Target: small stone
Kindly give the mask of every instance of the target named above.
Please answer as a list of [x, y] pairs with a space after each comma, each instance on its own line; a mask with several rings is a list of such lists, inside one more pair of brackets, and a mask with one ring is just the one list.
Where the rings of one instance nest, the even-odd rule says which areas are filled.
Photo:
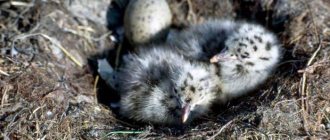
[[49, 118], [53, 117], [53, 113], [50, 111], [48, 111], [46, 112], [47, 118]]
[[328, 107], [324, 110], [328, 113], [330, 113], [330, 107]]

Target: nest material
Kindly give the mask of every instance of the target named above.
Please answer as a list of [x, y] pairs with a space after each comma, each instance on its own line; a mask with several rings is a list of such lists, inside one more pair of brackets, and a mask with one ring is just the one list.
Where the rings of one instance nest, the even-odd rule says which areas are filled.
[[329, 136], [330, 130], [330, 61], [329, 50], [330, 40], [330, 3], [326, 0], [294, 0], [290, 1], [278, 0], [269, 1], [257, 0], [237, 0], [221, 3], [216, 0], [203, 1], [191, 0], [169, 1], [174, 15], [175, 24], [182, 25], [187, 25], [214, 18], [227, 18], [256, 21], [275, 31], [281, 40], [285, 54], [282, 61], [274, 75], [259, 89], [247, 96], [240, 98], [221, 107], [217, 112], [194, 123], [184, 129], [146, 125], [139, 125], [128, 123], [118, 119], [109, 108], [97, 102], [95, 79], [86, 65], [87, 58], [98, 52], [114, 47], [110, 35], [111, 31], [107, 30], [105, 23], [99, 20], [105, 19], [107, 7], [103, 5], [111, 3], [106, 0], [93, 1], [79, 0], [69, 3], [59, 0], [40, 1], [36, 0], [26, 0], [22, 1], [0, 1], [0, 47], [1, 51], [0, 62], [0, 95], [1, 99], [0, 112], [0, 139], [70, 139], [74, 138], [89, 139], [112, 139], [141, 138], [158, 139], [162, 138], [183, 139], [199, 138], [204, 139], [212, 138], [219, 139], [265, 139], [269, 138], [282, 139], [290, 139], [310, 137], [317, 138], [325, 138]]

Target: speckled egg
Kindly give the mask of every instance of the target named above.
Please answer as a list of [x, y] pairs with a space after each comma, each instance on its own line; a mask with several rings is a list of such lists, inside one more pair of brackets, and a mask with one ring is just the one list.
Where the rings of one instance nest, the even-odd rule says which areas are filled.
[[128, 39], [131, 43], [135, 45], [142, 44], [159, 39], [165, 38], [168, 32], [168, 27], [171, 24], [172, 16], [169, 6], [166, 0], [131, 0], [128, 5], [125, 12], [124, 20], [124, 24], [125, 34]]

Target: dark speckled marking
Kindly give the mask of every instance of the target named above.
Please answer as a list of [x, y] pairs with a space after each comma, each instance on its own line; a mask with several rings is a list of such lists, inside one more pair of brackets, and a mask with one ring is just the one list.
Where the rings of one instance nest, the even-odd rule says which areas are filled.
[[268, 52], [271, 48], [271, 44], [272, 43], [268, 42], [266, 44], [266, 49]]
[[252, 44], [253, 46], [254, 42], [254, 41], [250, 39], [249, 40], [250, 44]]
[[242, 72], [243, 72], [243, 66], [238, 64], [236, 65], [236, 69], [239, 73]]
[[185, 87], [180, 87], [181, 91], [184, 91], [185, 89]]
[[248, 62], [245, 64], [252, 66], [254, 66], [254, 63], [252, 62]]
[[244, 52], [245, 55], [248, 56], [249, 56], [249, 53], [248, 52]]
[[197, 89], [193, 86], [188, 87], [190, 88], [190, 91], [195, 92], [196, 90]]
[[266, 61], [270, 59], [266, 57], [265, 57], [260, 57], [261, 60], [265, 60]]
[[241, 52], [241, 48], [238, 48], [237, 51], [238, 52], [240, 53]]
[[241, 54], [241, 58], [246, 59], [244, 58], [248, 58], [248, 56], [242, 55]]
[[232, 40], [235, 42], [239, 40], [240, 39], [236, 38]]
[[187, 86], [187, 79], [185, 79], [184, 84], [184, 86]]
[[247, 47], [247, 45], [243, 43], [239, 42], [239, 46], [243, 46], [242, 47], [244, 46]]
[[255, 40], [256, 38], [261, 44], [263, 42], [262, 38], [256, 35], [254, 35]]
[[256, 45], [254, 45], [253, 48], [254, 51], [258, 51], [256, 50], [258, 49]]

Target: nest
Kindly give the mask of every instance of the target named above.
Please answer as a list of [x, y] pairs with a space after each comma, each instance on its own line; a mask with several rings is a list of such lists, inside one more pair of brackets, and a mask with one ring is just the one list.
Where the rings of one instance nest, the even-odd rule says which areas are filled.
[[131, 138], [150, 139], [170, 138], [175, 139], [190, 139], [194, 138], [207, 139], [280, 139], [325, 138], [330, 135], [330, 47], [330, 3], [326, 0], [292, 0], [288, 1], [280, 0], [226, 0], [222, 1], [214, 0], [203, 1], [195, 0], [168, 0], [174, 15], [173, 23], [177, 25], [189, 25], [216, 18], [228, 18], [258, 22], [275, 32], [283, 43], [284, 56], [275, 73], [262, 87], [248, 95], [237, 99], [223, 106], [214, 113], [184, 128], [161, 127], [145, 124], [141, 125], [120, 120], [106, 104], [100, 103], [98, 92], [102, 86], [98, 77], [94, 75], [87, 63], [88, 58], [95, 54], [114, 47], [114, 43], [111, 38], [111, 31], [106, 28], [106, 14], [109, 2], [108, 0], [91, 1], [87, 0], [76, 0], [72, 1], [58, 0], [41, 1], [37, 0], [23, 0], [21, 1], [0, 1], [0, 54], [0, 125], [1, 139], [123, 139]]

